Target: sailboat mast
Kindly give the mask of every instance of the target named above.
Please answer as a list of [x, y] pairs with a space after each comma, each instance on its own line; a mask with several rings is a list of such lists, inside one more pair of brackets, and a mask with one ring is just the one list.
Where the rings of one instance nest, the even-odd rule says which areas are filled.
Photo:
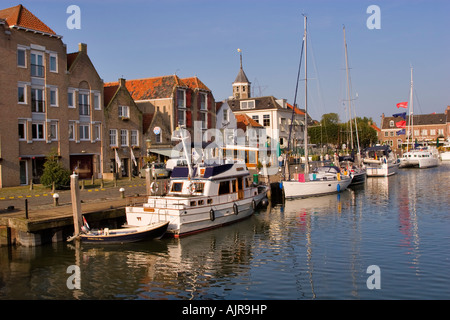
[[414, 132], [413, 129], [413, 69], [411, 66], [411, 74], [410, 93], [410, 97], [409, 112], [410, 110], [408, 117], [408, 126], [407, 145], [407, 153], [409, 150], [409, 137], [411, 132], [411, 139], [412, 143], [414, 143], [413, 132]]
[[308, 145], [308, 116], [307, 105], [308, 107], [307, 100], [307, 18], [308, 17], [304, 16], [304, 37], [305, 59], [305, 124], [304, 137], [305, 159], [305, 175], [309, 173], [309, 164]]
[[351, 102], [350, 88], [349, 79], [349, 73], [348, 58], [347, 47], [345, 30], [345, 26], [343, 26], [344, 44], [345, 53], [346, 67], [347, 88], [347, 92], [348, 110], [349, 117], [350, 131], [350, 139], [351, 149], [353, 150], [354, 147], [353, 142], [353, 134], [352, 123]]

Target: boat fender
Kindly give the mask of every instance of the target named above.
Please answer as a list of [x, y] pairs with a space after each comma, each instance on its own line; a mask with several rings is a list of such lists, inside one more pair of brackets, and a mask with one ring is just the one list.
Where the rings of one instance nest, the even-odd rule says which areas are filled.
[[337, 184], [337, 192], [340, 192], [340, 184]]
[[257, 208], [255, 200], [252, 200], [252, 206], [253, 210], [256, 210], [256, 206]]
[[152, 182], [151, 186], [150, 184], [150, 189], [151, 193], [156, 193], [158, 191], [159, 187], [157, 182]]
[[233, 205], [233, 211], [235, 215], [238, 215], [238, 210], [239, 212], [238, 207], [238, 206], [235, 202]]
[[210, 220], [213, 221], [215, 220], [215, 213], [213, 209], [211, 208], [209, 213], [210, 215]]

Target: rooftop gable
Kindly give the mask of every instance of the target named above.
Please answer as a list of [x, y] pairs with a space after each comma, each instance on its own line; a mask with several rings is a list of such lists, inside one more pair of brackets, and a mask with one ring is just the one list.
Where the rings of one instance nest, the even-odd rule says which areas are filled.
[[55, 36], [61, 38], [61, 36], [59, 36], [50, 28], [22, 5], [19, 5], [1, 10], [0, 11], [0, 18], [5, 20], [9, 27], [13, 27], [22, 28], [27, 30], [40, 32], [51, 36]]
[[183, 83], [193, 90], [198, 89], [209, 91], [212, 91], [197, 77], [191, 77], [189, 78], [185, 78], [181, 79]]

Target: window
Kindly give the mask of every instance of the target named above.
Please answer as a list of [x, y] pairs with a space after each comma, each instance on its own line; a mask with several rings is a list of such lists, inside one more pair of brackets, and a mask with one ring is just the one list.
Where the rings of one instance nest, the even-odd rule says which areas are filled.
[[119, 106], [118, 109], [118, 116], [124, 118], [129, 118], [129, 107], [127, 106]]
[[178, 113], [178, 121], [179, 125], [186, 125], [186, 111], [184, 110], [178, 110], [177, 115]]
[[120, 131], [120, 136], [121, 146], [128, 146], [128, 130], [122, 129]]
[[49, 57], [50, 72], [58, 72], [57, 63], [57, 54], [55, 53], [51, 53]]
[[394, 126], [394, 121], [392, 120], [389, 122], [389, 125], [392, 129]]
[[74, 102], [75, 95], [73, 90], [69, 90], [68, 93], [68, 107], [71, 108], [75, 108], [75, 100]]
[[26, 49], [22, 48], [18, 48], [17, 51], [17, 66], [20, 67], [26, 68]]
[[183, 182], [174, 182], [172, 185], [171, 191], [174, 192], [181, 192], [182, 190]]
[[[196, 193], [203, 193], [204, 189], [204, 187], [205, 183], [194, 182], [195, 190]], [[199, 204], [200, 206], [200, 201], [204, 201], [203, 200], [199, 200]], [[202, 202], [201, 204], [203, 204]]]
[[110, 146], [115, 147], [113, 146], [117, 146], [117, 129], [111, 129], [109, 130], [110, 140]]
[[88, 124], [80, 124], [79, 127], [79, 140], [90, 140], [90, 125]]
[[131, 130], [131, 145], [134, 146], [139, 146], [139, 140], [138, 131], [136, 130]]
[[49, 140], [53, 141], [57, 141], [58, 139], [58, 134], [57, 136], [58, 128], [58, 123], [54, 121], [50, 123], [50, 127]]
[[444, 129], [438, 129], [438, 133], [439, 135], [443, 135], [444, 133]]
[[200, 128], [204, 129], [207, 129], [207, 113], [205, 112], [201, 112], [201, 123], [202, 127]]
[[414, 130], [414, 136], [419, 136], [419, 130]]
[[26, 104], [26, 85], [20, 84], [18, 86], [18, 103], [21, 104]]
[[101, 124], [95, 124], [93, 127], [93, 141], [101, 141]]
[[254, 109], [255, 107], [255, 101], [253, 100], [249, 100], [251, 101], [241, 101], [240, 105], [240, 109]]
[[228, 121], [228, 109], [224, 109], [223, 112], [223, 119], [224, 121]]
[[33, 123], [32, 126], [32, 139], [35, 140], [44, 140], [44, 124], [42, 123]]
[[156, 143], [160, 143], [162, 142], [161, 133], [159, 133], [155, 135], [155, 141]]
[[253, 115], [252, 118], [254, 120], [258, 123], [259, 123], [259, 115]]
[[57, 88], [51, 88], [50, 91], [50, 106], [58, 106], [58, 94]]
[[263, 116], [263, 126], [267, 126], [266, 127], [270, 126], [270, 115], [268, 114], [264, 115]]
[[203, 110], [207, 110], [207, 94], [203, 93], [200, 93], [200, 109]]
[[42, 89], [31, 88], [32, 112], [38, 112], [42, 113], [45, 112], [44, 95], [44, 90]]
[[44, 77], [44, 71], [43, 58], [43, 54], [41, 53], [32, 52], [31, 55], [31, 76], [36, 77]]
[[26, 120], [19, 120], [18, 126], [18, 130], [19, 140], [26, 140]]
[[71, 121], [69, 123], [69, 131], [68, 136], [69, 134], [69, 140], [75, 140], [75, 122]]
[[436, 135], [436, 130], [434, 129], [430, 129], [430, 135]]
[[101, 110], [100, 101], [100, 95], [99, 93], [95, 93], [93, 99], [94, 99], [93, 103], [94, 105], [94, 109], [97, 110]]
[[87, 93], [79, 93], [79, 114], [82, 115], [88, 115], [90, 114], [89, 109], [89, 94]]
[[219, 195], [226, 194], [230, 193], [230, 182], [228, 181], [221, 181], [219, 185], [219, 191], [218, 193]]
[[185, 90], [182, 90], [178, 89], [177, 92], [177, 107], [180, 108], [186, 108], [186, 94]]
[[422, 129], [422, 135], [424, 136], [428, 135], [428, 130], [426, 129]]

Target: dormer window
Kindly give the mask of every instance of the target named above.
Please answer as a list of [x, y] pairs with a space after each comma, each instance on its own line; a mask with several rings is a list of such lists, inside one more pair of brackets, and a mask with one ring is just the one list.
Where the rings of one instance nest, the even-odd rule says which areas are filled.
[[394, 122], [392, 119], [390, 122], [390, 127], [393, 128], [394, 126]]
[[251, 100], [247, 101], [241, 101], [240, 104], [240, 109], [254, 109], [255, 107], [255, 102], [254, 100]]

